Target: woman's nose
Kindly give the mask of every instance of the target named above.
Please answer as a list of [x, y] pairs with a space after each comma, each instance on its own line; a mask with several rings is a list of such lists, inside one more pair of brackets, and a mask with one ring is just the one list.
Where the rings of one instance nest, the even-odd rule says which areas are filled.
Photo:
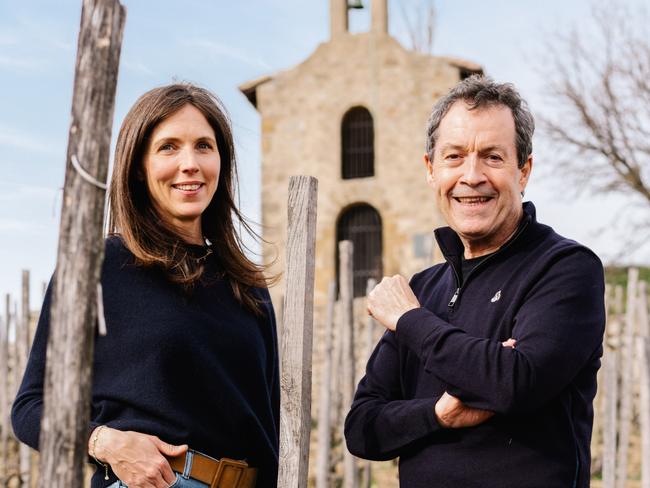
[[199, 166], [197, 161], [196, 156], [193, 151], [185, 151], [181, 154], [180, 169], [183, 173], [193, 174], [199, 171]]

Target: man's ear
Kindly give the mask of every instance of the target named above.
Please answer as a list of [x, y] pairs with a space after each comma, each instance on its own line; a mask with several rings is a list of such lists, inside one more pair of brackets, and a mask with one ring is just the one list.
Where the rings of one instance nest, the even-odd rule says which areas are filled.
[[426, 171], [426, 178], [427, 184], [432, 185], [433, 185], [435, 180], [433, 170], [433, 163], [429, 158], [429, 156], [426, 152], [424, 155], [424, 160]]
[[526, 187], [532, 170], [533, 162], [533, 158], [532, 154], [528, 156], [525, 164], [520, 170], [519, 189], [522, 195]]

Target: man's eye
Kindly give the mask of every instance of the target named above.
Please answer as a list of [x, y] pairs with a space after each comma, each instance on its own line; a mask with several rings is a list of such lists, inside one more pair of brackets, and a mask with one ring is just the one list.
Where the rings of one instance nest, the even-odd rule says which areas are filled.
[[496, 154], [491, 154], [487, 156], [490, 161], [502, 161], [502, 159], [500, 155]]
[[460, 155], [458, 154], [449, 154], [445, 156], [446, 161], [447, 160], [456, 160], [460, 159]]

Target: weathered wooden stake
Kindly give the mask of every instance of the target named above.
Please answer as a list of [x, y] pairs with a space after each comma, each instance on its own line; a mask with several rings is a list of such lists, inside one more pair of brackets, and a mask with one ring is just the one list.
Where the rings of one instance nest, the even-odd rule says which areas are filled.
[[317, 191], [317, 179], [306, 176], [291, 177], [289, 184], [286, 271], [286, 288], [284, 304], [284, 323], [281, 341], [281, 402], [279, 487], [307, 488], [309, 445], [311, 425], [311, 380], [312, 358], [313, 308]]
[[605, 408], [605, 416], [603, 420], [603, 465], [602, 470], [603, 488], [615, 488], [616, 484], [616, 463], [617, 441], [617, 415], [618, 393], [618, 366], [619, 352], [614, 349], [607, 349], [603, 357]]
[[639, 328], [636, 346], [639, 371], [639, 403], [638, 408], [641, 439], [641, 488], [650, 488], [650, 352], [650, 327], [648, 310], [647, 283], [644, 281], [640, 281], [638, 287], [638, 292], [637, 299]]
[[[351, 406], [355, 389], [356, 367], [354, 345], [353, 300], [353, 245], [351, 241], [346, 240], [338, 242], [339, 250], [339, 278], [341, 310], [341, 321], [343, 328], [343, 391], [342, 400], [343, 408], [346, 412]], [[356, 458], [344, 447], [344, 471], [343, 488], [359, 488], [359, 476]]]
[[[338, 467], [341, 463], [346, 450], [343, 435], [344, 416], [343, 397], [343, 388], [344, 380], [342, 376], [343, 372], [343, 339], [345, 326], [342, 322], [342, 305], [339, 299], [334, 303], [334, 316], [335, 320], [334, 331], [333, 359], [332, 372], [331, 425], [333, 426], [332, 435], [332, 442], [331, 463], [334, 467]], [[341, 486], [342, 478], [342, 473], [336, 469], [334, 479], [330, 484], [334, 486]]]
[[100, 188], [107, 175], [115, 94], [123, 29], [126, 13], [119, 0], [84, 0], [82, 8], [67, 155], [67, 163], [59, 237], [56, 274], [54, 280], [44, 391], [44, 410], [41, 426], [40, 445], [41, 457], [39, 486], [43, 488], [80, 488], [84, 481], [82, 468], [87, 457], [87, 445], [94, 329], [96, 322], [96, 292], [103, 255], [103, 223], [105, 191]]
[[[17, 301], [12, 299], [10, 306], [11, 308], [11, 324], [12, 326], [10, 334], [13, 338], [9, 345], [9, 358], [12, 371], [9, 404], [11, 404], [16, 396], [22, 376], [19, 366], [19, 352], [18, 343], [20, 331], [20, 316], [18, 312]], [[20, 470], [18, 452], [19, 442], [13, 433], [13, 429], [9, 429], [8, 462], [9, 478], [19, 477]]]
[[329, 483], [331, 436], [331, 399], [332, 387], [331, 382], [333, 343], [333, 323], [334, 307], [336, 299], [336, 284], [334, 281], [330, 283], [328, 290], [328, 298], [325, 323], [324, 326], [324, 353], [320, 389], [318, 421], [318, 455], [316, 471], [316, 488], [329, 488]]
[[13, 303], [13, 311], [12, 315], [13, 321], [13, 334], [14, 340], [10, 347], [10, 351], [12, 352], [13, 360], [12, 364], [13, 372], [13, 387], [12, 391], [14, 399], [16, 395], [21, 382], [23, 373], [21, 369], [21, 348], [19, 347], [22, 343], [22, 325], [21, 316], [19, 315], [16, 300]]
[[[366, 352], [365, 356], [366, 360], [369, 358], [373, 351], [375, 343], [374, 336], [374, 331], [376, 327], [376, 321], [369, 313], [366, 319]], [[364, 488], [371, 488], [372, 482], [372, 461], [365, 461], [364, 468], [364, 480], [363, 484]], [[372, 278], [367, 280], [366, 297], [367, 297], [377, 284], [376, 280]]]
[[638, 269], [630, 268], [628, 273], [627, 292], [626, 311], [621, 351], [621, 395], [619, 425], [619, 440], [617, 462], [617, 488], [625, 488], [627, 484], [628, 462], [628, 455], [632, 417], [633, 397], [633, 368], [634, 348], [633, 341], [637, 310], [636, 303], [636, 297], [638, 285]]
[[10, 312], [10, 295], [6, 294], [6, 302], [5, 315], [2, 322], [2, 327], [0, 331], [0, 433], [0, 486], [4, 485], [9, 474], [8, 465], [8, 442], [10, 425], [9, 414], [9, 345], [8, 338], [9, 334]]
[[645, 363], [643, 366], [643, 374], [644, 378], [641, 391], [641, 396], [642, 400], [641, 407], [644, 411], [642, 422], [642, 461], [641, 473], [642, 481], [641, 488], [650, 488], [650, 418], [650, 388], [650, 337], [645, 337], [642, 341], [644, 348]]
[[602, 468], [603, 488], [616, 488], [617, 435], [618, 423], [619, 373], [618, 373], [621, 342], [620, 338], [621, 332], [621, 323], [623, 315], [623, 286], [617, 285], [614, 290], [614, 295], [612, 307], [608, 309], [607, 326], [605, 337], [603, 360], [603, 392], [604, 396], [603, 403], [603, 464]]
[[30, 302], [30, 274], [29, 270], [22, 270], [22, 284], [21, 323], [22, 328], [21, 339], [22, 342], [20, 346], [21, 352], [21, 362], [20, 367], [22, 368], [21, 375], [26, 367], [27, 360], [31, 346], [31, 336], [30, 325], [31, 321]]
[[[31, 321], [29, 293], [30, 289], [30, 275], [29, 270], [22, 270], [22, 291], [21, 322], [20, 333], [17, 337], [17, 350], [19, 355], [18, 370], [21, 377], [24, 373], [26, 366], [31, 344], [30, 323]], [[26, 488], [31, 488], [32, 454], [31, 449], [26, 445], [20, 442], [19, 449], [19, 455], [20, 477], [22, 486]]]
[[[605, 411], [603, 388], [604, 382], [604, 367], [601, 360], [601, 366], [597, 373], [597, 390], [593, 402], [593, 423], [591, 445], [591, 474], [602, 472], [603, 452], [603, 441], [602, 437], [603, 429], [603, 419]], [[605, 284], [605, 299], [606, 321], [607, 325], [603, 341], [604, 354], [607, 347], [607, 336], [610, 326], [613, 289], [609, 284]]]

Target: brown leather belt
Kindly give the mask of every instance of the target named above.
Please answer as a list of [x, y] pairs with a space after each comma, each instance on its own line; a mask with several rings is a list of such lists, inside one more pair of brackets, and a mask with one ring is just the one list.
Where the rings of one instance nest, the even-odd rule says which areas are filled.
[[[212, 488], [254, 488], [257, 475], [257, 469], [248, 466], [247, 462], [225, 458], [218, 460], [206, 456], [193, 450], [192, 464], [189, 477], [202, 482], [208, 485]], [[171, 467], [175, 472], [184, 473], [186, 461], [186, 453], [182, 455], [168, 458]]]

